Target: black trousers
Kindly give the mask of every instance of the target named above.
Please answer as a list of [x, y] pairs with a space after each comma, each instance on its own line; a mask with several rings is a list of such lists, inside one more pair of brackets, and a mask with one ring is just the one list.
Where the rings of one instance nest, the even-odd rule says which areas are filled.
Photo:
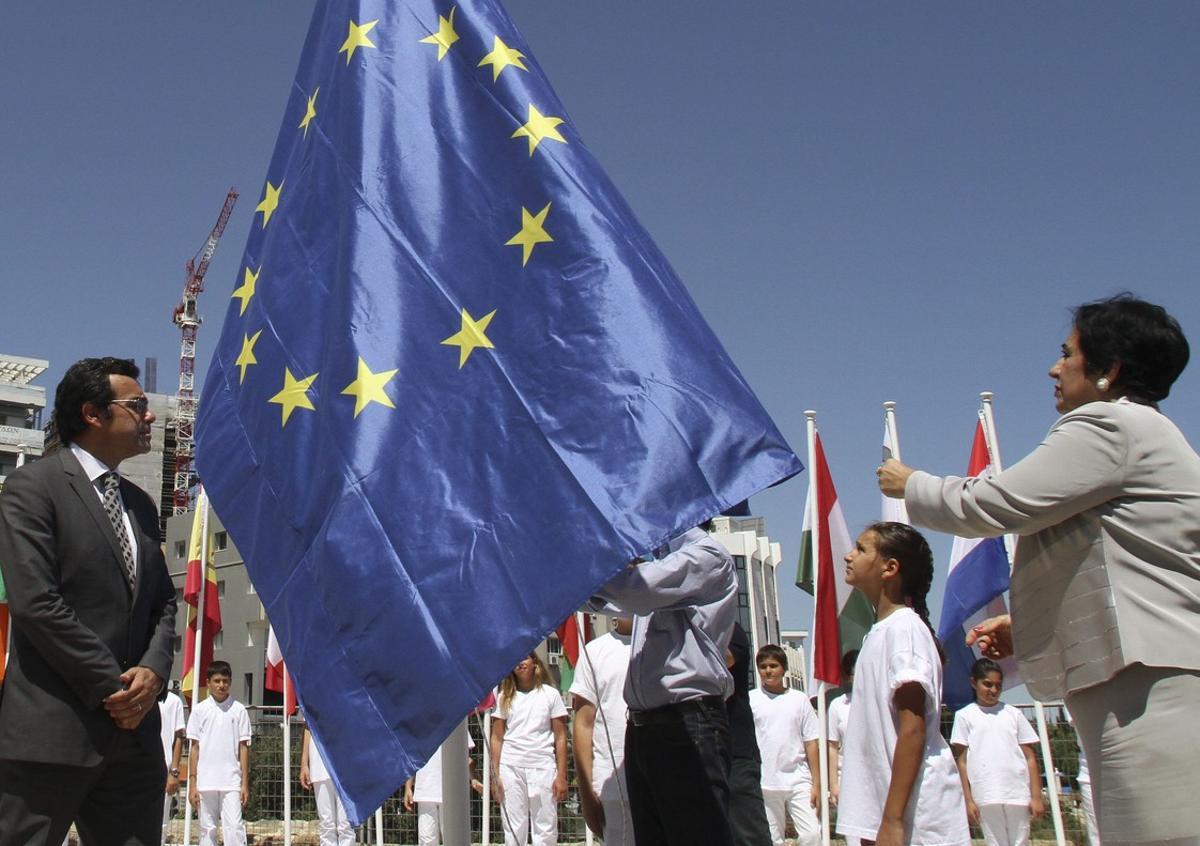
[[626, 731], [625, 758], [631, 817], [638, 846], [734, 846], [729, 817], [731, 752], [728, 719], [724, 703], [719, 696], [632, 714]]
[[93, 768], [0, 759], [0, 846], [61, 846], [73, 821], [85, 846], [159, 846], [167, 769], [160, 751], [151, 755], [130, 732], [118, 732], [104, 762]]
[[769, 846], [772, 842], [761, 786], [761, 763], [755, 759], [738, 757], [733, 760], [730, 782], [731, 795], [730, 802], [731, 825], [736, 846]]

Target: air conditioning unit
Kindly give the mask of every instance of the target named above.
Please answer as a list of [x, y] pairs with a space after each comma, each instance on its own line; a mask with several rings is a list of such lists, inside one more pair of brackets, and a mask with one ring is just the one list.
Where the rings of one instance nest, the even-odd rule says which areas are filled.
[[547, 658], [547, 664], [550, 666], [558, 666], [560, 662], [561, 654], [559, 653], [548, 653]]

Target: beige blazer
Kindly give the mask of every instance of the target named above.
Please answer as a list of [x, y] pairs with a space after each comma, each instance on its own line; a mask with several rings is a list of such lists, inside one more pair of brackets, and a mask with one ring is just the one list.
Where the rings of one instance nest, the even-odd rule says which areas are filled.
[[990, 479], [943, 477], [915, 471], [906, 483], [905, 500], [913, 523], [969, 538], [1018, 534], [1010, 592], [1015, 650], [1023, 680], [1036, 697], [1049, 700], [1105, 681], [1131, 663], [1200, 670], [1200, 459], [1176, 426], [1157, 410], [1124, 400], [1088, 403], [1060, 417], [1039, 447], [1019, 463]]

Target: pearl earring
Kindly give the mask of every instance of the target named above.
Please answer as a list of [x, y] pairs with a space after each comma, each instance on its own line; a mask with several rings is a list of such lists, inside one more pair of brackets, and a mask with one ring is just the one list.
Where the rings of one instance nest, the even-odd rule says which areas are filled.
[[1100, 377], [1095, 384], [1099, 391], [1104, 392], [1108, 390], [1110, 386], [1110, 380], [1106, 377]]

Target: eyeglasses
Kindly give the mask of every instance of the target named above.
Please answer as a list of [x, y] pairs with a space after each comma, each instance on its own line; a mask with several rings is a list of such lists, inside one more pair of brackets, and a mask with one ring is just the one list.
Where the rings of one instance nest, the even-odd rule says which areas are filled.
[[145, 396], [141, 396], [133, 399], [117, 400], [112, 400], [110, 404], [122, 405], [128, 408], [132, 411], [139, 417], [144, 417], [149, 409], [149, 399]]

